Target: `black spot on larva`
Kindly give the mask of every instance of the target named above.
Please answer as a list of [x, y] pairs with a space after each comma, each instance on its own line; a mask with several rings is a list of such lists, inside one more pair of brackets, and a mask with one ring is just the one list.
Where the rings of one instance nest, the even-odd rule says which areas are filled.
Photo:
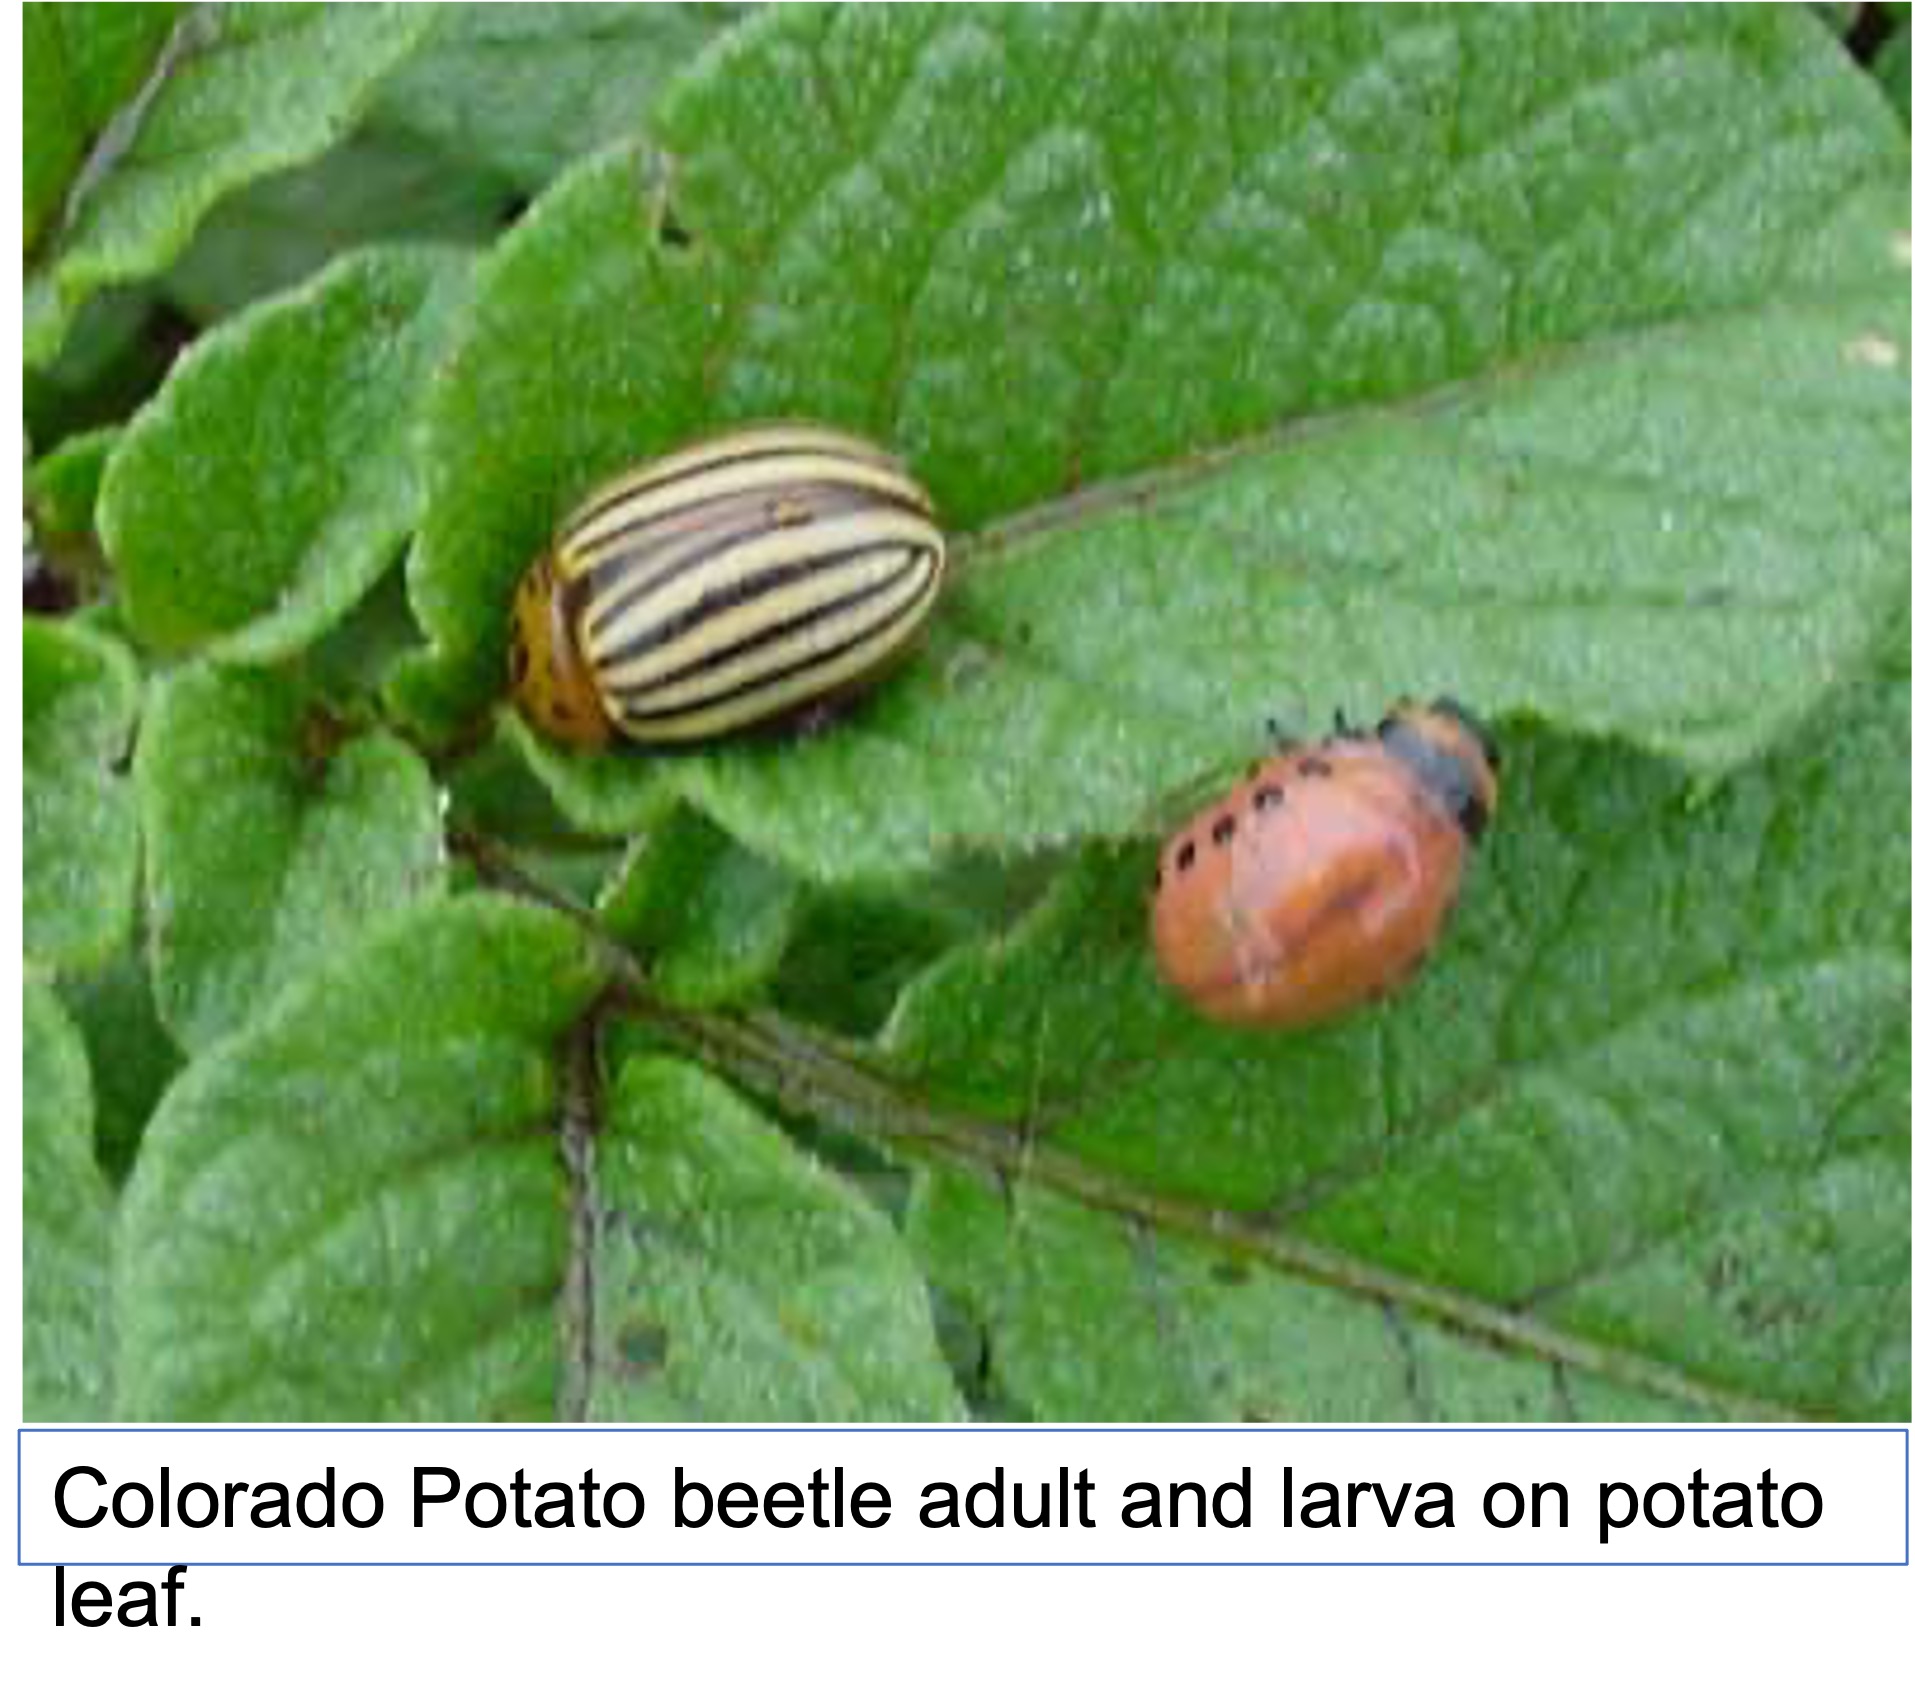
[[1187, 839], [1178, 845], [1175, 861], [1178, 871], [1188, 871], [1196, 861], [1196, 843]]
[[1213, 824], [1211, 834], [1213, 843], [1219, 846], [1227, 844], [1236, 832], [1236, 820], [1232, 814], [1225, 813]]
[[1306, 755], [1299, 761], [1297, 769], [1300, 775], [1307, 777], [1330, 777], [1334, 769], [1331, 763], [1327, 760], [1315, 755]]
[[1254, 809], [1260, 812], [1272, 810], [1283, 803], [1284, 791], [1280, 785], [1268, 785], [1256, 789], [1253, 798]]

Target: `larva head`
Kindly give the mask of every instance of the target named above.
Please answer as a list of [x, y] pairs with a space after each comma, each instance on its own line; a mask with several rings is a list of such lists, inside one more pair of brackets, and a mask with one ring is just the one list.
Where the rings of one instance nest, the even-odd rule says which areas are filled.
[[536, 728], [555, 741], [575, 747], [598, 748], [610, 741], [614, 732], [586, 663], [575, 642], [559, 574], [550, 553], [541, 556], [522, 580], [515, 596], [509, 655], [511, 691], [517, 706]]
[[1467, 708], [1446, 696], [1431, 703], [1401, 702], [1378, 727], [1377, 735], [1383, 746], [1409, 766], [1426, 792], [1439, 801], [1472, 840], [1478, 838], [1495, 812], [1498, 800], [1498, 754], [1488, 732]]

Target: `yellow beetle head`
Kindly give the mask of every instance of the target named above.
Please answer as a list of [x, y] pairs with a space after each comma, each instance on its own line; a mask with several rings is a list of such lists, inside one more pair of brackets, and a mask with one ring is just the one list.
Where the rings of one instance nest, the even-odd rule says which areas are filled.
[[602, 747], [613, 738], [613, 730], [586, 661], [575, 643], [562, 582], [551, 554], [542, 555], [522, 580], [515, 596], [509, 656], [511, 691], [518, 708], [543, 734], [564, 745], [586, 748]]

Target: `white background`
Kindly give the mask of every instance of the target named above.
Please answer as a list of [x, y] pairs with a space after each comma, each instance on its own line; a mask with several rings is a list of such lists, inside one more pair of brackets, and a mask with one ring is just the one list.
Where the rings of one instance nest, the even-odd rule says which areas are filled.
[[[1747, 1430], [1257, 1428], [678, 1429], [46, 1430], [24, 1432], [21, 1558], [27, 1562], [458, 1562], [1517, 1561], [1902, 1561], [1906, 1554], [1906, 1449], [1902, 1432], [1803, 1427]], [[174, 1486], [274, 1480], [292, 1487], [323, 1476], [330, 1463], [343, 1490], [356, 1479], [377, 1485], [385, 1513], [371, 1529], [258, 1529], [241, 1513], [236, 1528], [145, 1525], [72, 1528], [55, 1515], [55, 1480], [79, 1464], [104, 1474], [69, 1486], [68, 1513], [81, 1519], [107, 1507], [115, 1485], [137, 1481], [157, 1497], [163, 1465]], [[628, 1479], [645, 1491], [644, 1521], [630, 1528], [474, 1527], [456, 1501], [427, 1508], [423, 1528], [413, 1528], [413, 1472], [420, 1465], [450, 1468], [462, 1483], [579, 1482], [589, 1466], [601, 1485]], [[1707, 1479], [1814, 1483], [1823, 1503], [1812, 1528], [1703, 1529], [1688, 1521], [1690, 1497], [1662, 1494], [1660, 1516], [1682, 1513], [1683, 1523], [1655, 1529], [1644, 1516], [1601, 1541], [1599, 1505], [1604, 1483], [1686, 1482], [1699, 1466]], [[845, 1502], [859, 1482], [883, 1484], [894, 1509], [882, 1528], [821, 1527], [806, 1519], [794, 1527], [673, 1524], [674, 1471], [679, 1468], [717, 1494], [734, 1481], [765, 1489], [843, 1468]], [[1136, 1480], [1235, 1483], [1252, 1468], [1249, 1527], [1126, 1528], [1121, 1521], [1124, 1486]], [[1403, 1486], [1447, 1482], [1455, 1498], [1455, 1529], [1420, 1528], [1410, 1512], [1392, 1529], [1372, 1496], [1339, 1530], [1301, 1524], [1305, 1485], [1318, 1478], [1337, 1485], [1374, 1479], [1394, 1497]], [[1007, 1523], [1001, 1528], [926, 1529], [916, 1515], [924, 1484], [941, 1479], [967, 1490], [1004, 1467]], [[1569, 1527], [1495, 1529], [1479, 1509], [1487, 1488], [1500, 1482], [1561, 1481], [1569, 1495]], [[1034, 1514], [1047, 1483], [1055, 1514], [1060, 1472], [1090, 1475], [1093, 1524], [1021, 1529], [1009, 1521], [1014, 1484]], [[1284, 1467], [1292, 1470], [1296, 1523], [1283, 1525]], [[1797, 1496], [1797, 1517], [1810, 1516], [1810, 1499]]]
[[[200, 1628], [53, 1630], [53, 1571], [15, 1566], [7, 1573], [5, 1642], [33, 1688], [338, 1689], [343, 1679], [371, 1688], [546, 1689], [590, 1675], [645, 1689], [1132, 1689], [1550, 1689], [1845, 1690], [1879, 1685], [1906, 1663], [1909, 1569], [1519, 1568], [283, 1568], [195, 1566], [185, 1575], [184, 1610]], [[1900, 1557], [1901, 1435], [1784, 1430], [1758, 1433], [1329, 1433], [1262, 1429], [1243, 1432], [615, 1432], [73, 1434], [25, 1439], [48, 1444], [34, 1468], [82, 1449], [112, 1475], [163, 1453], [198, 1474], [293, 1475], [289, 1462], [306, 1454], [367, 1475], [424, 1457], [476, 1476], [481, 1464], [564, 1469], [609, 1452], [637, 1477], [674, 1461], [758, 1476], [842, 1454], [867, 1473], [922, 1476], [930, 1456], [957, 1454], [976, 1472], [1024, 1453], [1067, 1449], [1108, 1479], [1143, 1455], [1153, 1471], [1198, 1473], [1247, 1448], [1335, 1460], [1352, 1476], [1431, 1464], [1459, 1483], [1479, 1449], [1532, 1474], [1576, 1475], [1589, 1454], [1711, 1465], [1760, 1457], [1816, 1480], [1835, 1504], [1852, 1486], [1891, 1496]], [[90, 1567], [76, 1578], [156, 1580], [160, 1571]], [[506, 1532], [462, 1535], [468, 1553]], [[1881, 1522], [1865, 1514], [1849, 1528], [1873, 1536]]]
[[[337, 1690], [344, 1679], [373, 1688], [543, 1688], [589, 1676], [660, 1689], [1169, 1689], [1612, 1690], [1617, 1686], [1747, 1691], [1873, 1688], [1906, 1667], [1909, 1568], [1137, 1567], [322, 1568], [195, 1565], [186, 1575], [183, 1613], [202, 1623], [174, 1630], [52, 1629], [53, 1571], [16, 1566], [7, 1573], [5, 1641], [34, 1687]], [[708, 1477], [799, 1475], [824, 1462], [891, 1480], [898, 1499], [939, 1469], [981, 1475], [999, 1463], [1035, 1476], [1059, 1453], [1092, 1467], [1102, 1496], [1126, 1475], [1219, 1474], [1251, 1453], [1262, 1521], [1264, 1480], [1285, 1462], [1324, 1476], [1444, 1477], [1458, 1486], [1459, 1522], [1476, 1516], [1463, 1480], [1497, 1473], [1588, 1481], [1620, 1461], [1636, 1476], [1769, 1464], [1825, 1490], [1825, 1532], [1654, 1532], [1657, 1549], [1718, 1552], [1722, 1539], [1772, 1558], [1819, 1536], [1822, 1555], [1862, 1552], [1825, 1538], [1893, 1541], [1866, 1551], [1900, 1558], [1904, 1483], [1901, 1432], [1322, 1431], [1263, 1428], [1241, 1431], [490, 1431], [27, 1433], [35, 1494], [78, 1454], [120, 1479], [168, 1458], [177, 1476], [296, 1476], [313, 1461], [386, 1482], [389, 1514], [404, 1524], [404, 1480], [414, 1462], [451, 1464], [464, 1475], [567, 1474], [587, 1464], [649, 1484], [679, 1462]], [[1255, 1552], [1325, 1558], [1412, 1551], [1420, 1540], [1517, 1535], [1517, 1532], [1312, 1534], [1305, 1543]], [[784, 1559], [802, 1538], [830, 1558], [851, 1538], [904, 1555], [897, 1525], [882, 1532], [725, 1532], [726, 1541], [773, 1536]], [[1537, 1557], [1597, 1554], [1575, 1491], [1576, 1527]], [[453, 1532], [445, 1549], [488, 1558], [510, 1531]], [[68, 1579], [156, 1580], [159, 1569], [88, 1567]], [[1170, 1554], [1207, 1557], [1218, 1533], [1214, 1533]], [[664, 1529], [645, 1551], [685, 1551]], [[564, 1533], [530, 1533], [550, 1554]], [[31, 1535], [50, 1534], [42, 1504]], [[1019, 1547], [1058, 1544], [1035, 1531]]]

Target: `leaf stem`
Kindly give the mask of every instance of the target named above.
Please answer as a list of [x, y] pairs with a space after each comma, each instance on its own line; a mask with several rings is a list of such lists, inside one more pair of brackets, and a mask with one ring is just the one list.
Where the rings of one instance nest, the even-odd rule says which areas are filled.
[[569, 915], [591, 935], [614, 982], [606, 1004], [642, 1021], [734, 1084], [790, 1114], [845, 1127], [914, 1162], [956, 1164], [1001, 1184], [1034, 1181], [1089, 1208], [1261, 1261], [1272, 1269], [1424, 1319], [1483, 1343], [1739, 1421], [1786, 1422], [1819, 1415], [1713, 1384], [1639, 1353], [1567, 1334], [1529, 1315], [1364, 1261], [1272, 1224], [1257, 1215], [1156, 1194], [1063, 1152], [1033, 1144], [1017, 1127], [925, 1105], [831, 1037], [772, 1011], [737, 1014], [690, 1012], [660, 999], [641, 964], [583, 904], [530, 878], [488, 841], [455, 831], [452, 841], [488, 882]]
[[566, 1177], [569, 1236], [565, 1277], [560, 1299], [562, 1349], [557, 1415], [561, 1422], [576, 1423], [589, 1419], [595, 1378], [596, 1296], [594, 1281], [600, 1221], [594, 1155], [598, 1133], [603, 1121], [598, 1048], [604, 1006], [601, 1001], [570, 1034], [565, 1069], [564, 1095], [559, 1129], [562, 1161]]

